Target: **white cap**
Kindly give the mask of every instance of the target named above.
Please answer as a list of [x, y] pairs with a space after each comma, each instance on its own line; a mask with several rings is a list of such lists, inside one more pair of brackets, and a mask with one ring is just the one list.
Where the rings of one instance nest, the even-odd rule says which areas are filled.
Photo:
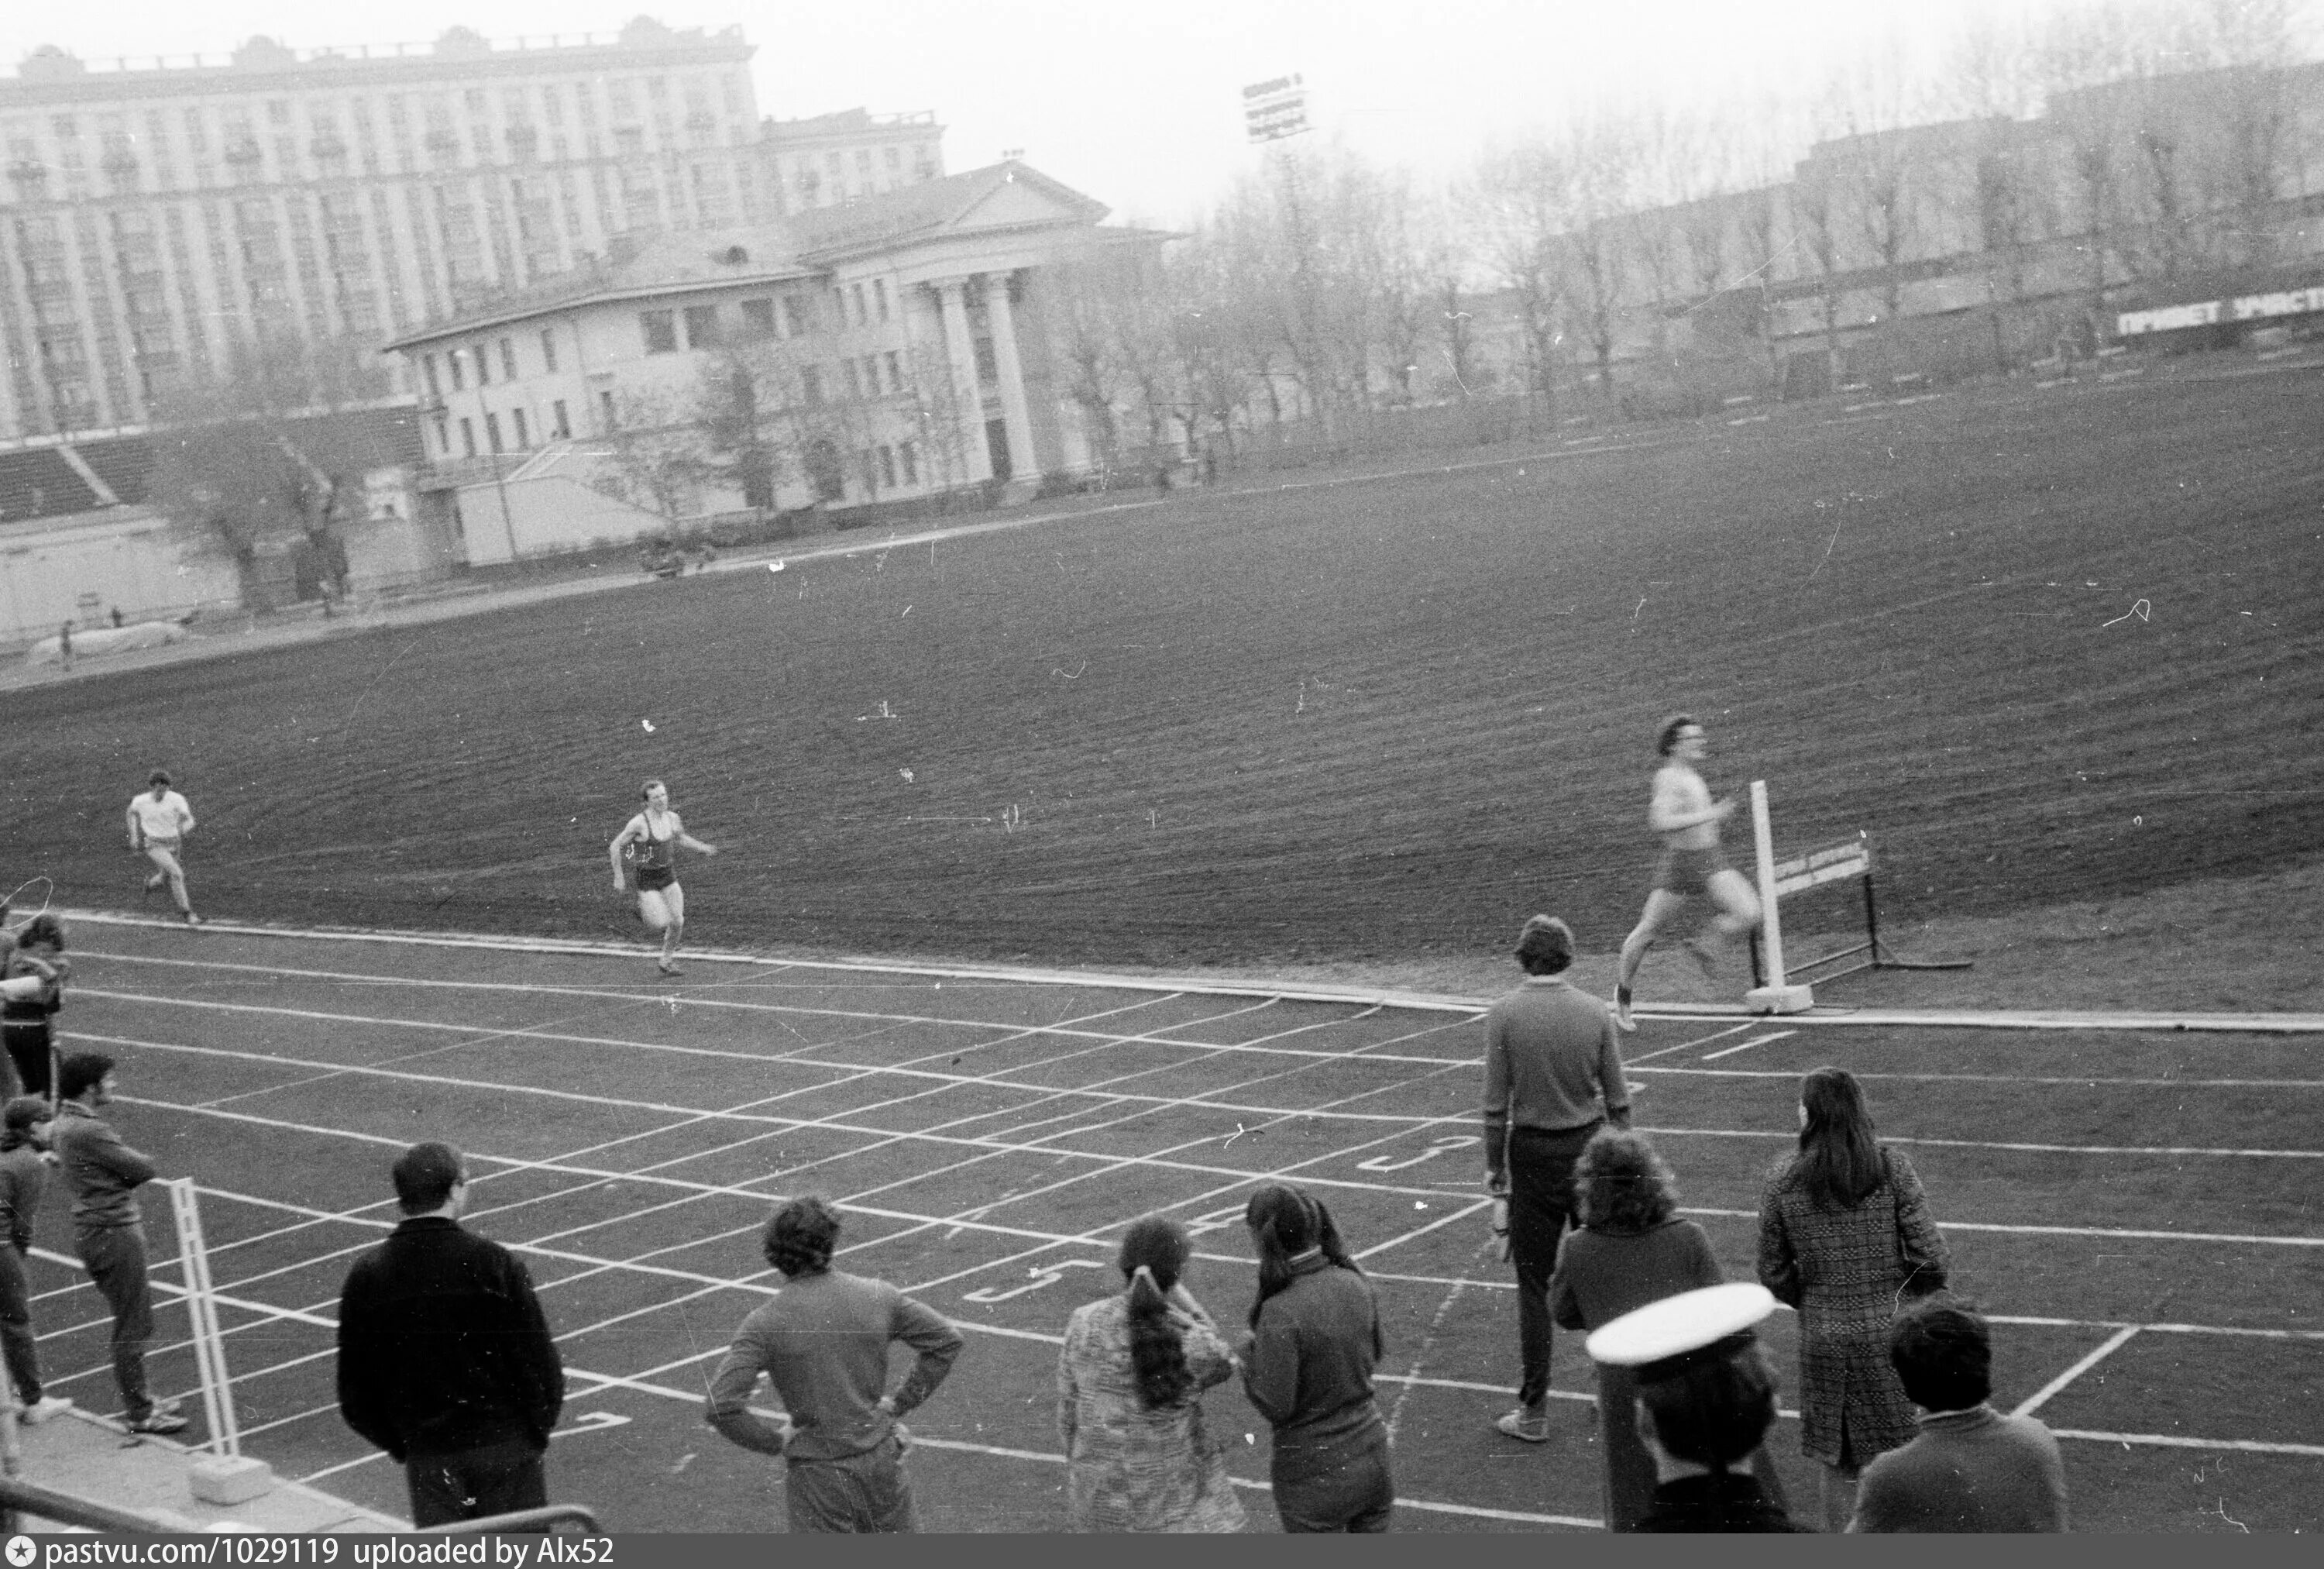
[[1659, 1300], [1614, 1319], [1588, 1336], [1587, 1350], [1593, 1361], [1609, 1365], [1636, 1368], [1678, 1358], [1751, 1329], [1772, 1314], [1776, 1305], [1772, 1294], [1759, 1284], [1737, 1282], [1697, 1289]]

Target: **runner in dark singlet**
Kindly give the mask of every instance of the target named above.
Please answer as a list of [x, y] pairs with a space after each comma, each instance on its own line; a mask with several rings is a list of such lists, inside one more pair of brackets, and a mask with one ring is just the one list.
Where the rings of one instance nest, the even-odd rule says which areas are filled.
[[680, 845], [706, 855], [715, 855], [716, 848], [687, 835], [678, 814], [670, 808], [668, 787], [660, 780], [649, 780], [641, 789], [645, 808], [630, 820], [608, 847], [617, 891], [625, 888], [624, 861], [633, 866], [640, 918], [661, 936], [660, 973], [668, 976], [680, 974], [675, 957], [684, 927], [684, 899], [676, 867], [676, 851]]

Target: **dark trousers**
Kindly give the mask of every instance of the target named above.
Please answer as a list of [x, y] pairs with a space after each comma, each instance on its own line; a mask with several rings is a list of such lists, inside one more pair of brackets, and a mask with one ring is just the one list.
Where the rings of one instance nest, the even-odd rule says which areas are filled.
[[35, 1342], [29, 1308], [30, 1293], [22, 1254], [11, 1241], [0, 1241], [0, 1352], [5, 1352], [5, 1371], [22, 1404], [28, 1407], [37, 1403], [42, 1396]]
[[115, 1318], [111, 1347], [114, 1371], [129, 1420], [138, 1422], [152, 1413], [153, 1404], [148, 1390], [143, 1352], [154, 1332], [143, 1227], [134, 1224], [78, 1232], [75, 1249]]
[[1550, 1131], [1520, 1127], [1512, 1131], [1508, 1158], [1511, 1256], [1517, 1278], [1521, 1374], [1519, 1399], [1527, 1407], [1545, 1402], [1549, 1385], [1554, 1328], [1549, 1302], [1550, 1282], [1572, 1204], [1572, 1176], [1578, 1155], [1603, 1121], [1593, 1121], [1575, 1129]]
[[1394, 1503], [1391, 1449], [1384, 1425], [1351, 1444], [1323, 1456], [1275, 1452], [1271, 1477], [1274, 1503], [1286, 1533], [1375, 1534], [1388, 1531]]
[[423, 1527], [547, 1506], [544, 1450], [526, 1438], [512, 1438], [467, 1450], [440, 1454], [410, 1454], [406, 1459], [406, 1475], [415, 1527]]
[[916, 1534], [919, 1527], [901, 1444], [892, 1435], [867, 1452], [835, 1459], [793, 1461], [786, 1467], [788, 1526], [792, 1533]]
[[0, 1041], [4, 1043], [22, 1094], [48, 1097], [51, 1090], [52, 1045], [50, 1022], [45, 1019], [34, 1020], [12, 1020], [0, 1027]]

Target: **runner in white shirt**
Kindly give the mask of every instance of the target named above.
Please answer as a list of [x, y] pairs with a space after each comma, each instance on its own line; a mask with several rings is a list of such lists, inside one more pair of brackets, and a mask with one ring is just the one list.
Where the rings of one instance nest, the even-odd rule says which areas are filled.
[[127, 811], [127, 825], [131, 849], [143, 853], [157, 869], [143, 884], [150, 894], [166, 884], [186, 924], [198, 927], [202, 920], [192, 909], [179, 853], [185, 836], [196, 825], [187, 798], [172, 789], [167, 773], [157, 770], [150, 777], [151, 790], [133, 798]]

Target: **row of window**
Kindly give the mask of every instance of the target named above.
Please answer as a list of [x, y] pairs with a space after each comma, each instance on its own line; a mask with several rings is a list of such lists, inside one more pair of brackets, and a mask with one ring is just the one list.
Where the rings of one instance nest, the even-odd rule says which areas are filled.
[[[720, 309], [715, 304], [640, 312], [639, 319], [645, 354], [653, 355], [713, 347], [727, 340]], [[808, 296], [792, 292], [779, 298], [747, 299], [738, 302], [743, 337], [798, 337], [821, 325], [810, 319], [814, 310]], [[841, 328], [891, 320], [890, 291], [886, 278], [872, 279], [869, 289], [862, 281], [829, 290], [830, 317]], [[678, 329], [683, 321], [683, 344]]]
[[[438, 355], [422, 355], [420, 362], [424, 382], [430, 398], [440, 399], [447, 387], [455, 392], [466, 389], [471, 374], [479, 387], [492, 385], [495, 348], [503, 381], [514, 382], [521, 376], [514, 337], [503, 336], [495, 342], [484, 341], [445, 351], [443, 374], [439, 375]], [[543, 370], [553, 374], [559, 367], [558, 350], [554, 329], [540, 329], [538, 337]]]
[[[529, 451], [534, 444], [527, 412], [521, 408], [509, 410], [510, 422], [506, 438], [499, 411], [485, 411], [482, 417], [485, 446], [495, 456], [512, 449], [507, 441], [512, 438], [514, 451]], [[480, 457], [475, 420], [465, 415], [456, 418], [462, 457]], [[551, 426], [547, 439], [569, 439], [573, 434], [566, 401], [558, 399], [551, 403]], [[455, 421], [452, 416], [438, 414], [435, 420], [438, 449], [447, 457], [452, 455]]]

